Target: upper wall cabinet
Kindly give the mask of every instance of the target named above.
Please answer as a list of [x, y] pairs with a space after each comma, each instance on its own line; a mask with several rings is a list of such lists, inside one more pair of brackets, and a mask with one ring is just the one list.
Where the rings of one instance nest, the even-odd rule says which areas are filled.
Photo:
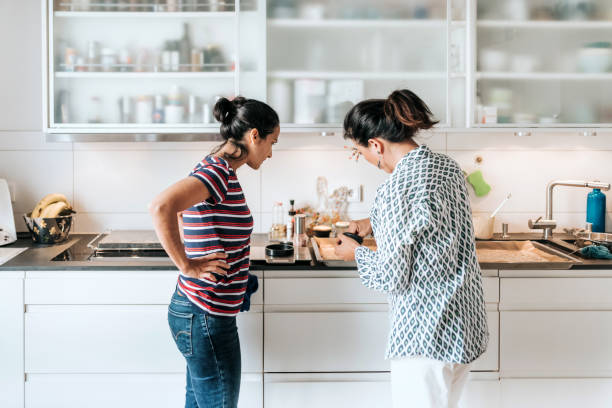
[[211, 113], [214, 102], [221, 96], [230, 97], [242, 93], [260, 99], [265, 97], [265, 56], [260, 47], [265, 41], [265, 29], [261, 23], [265, 18], [265, 3], [261, 0], [202, 0], [129, 0], [57, 0], [45, 2], [47, 30], [46, 116], [45, 128], [52, 133], [96, 133], [147, 132], [158, 133], [219, 132]]
[[474, 6], [476, 17], [476, 63], [473, 123], [477, 126], [512, 127], [608, 127], [612, 122], [612, 5], [609, 0], [479, 0]]
[[[451, 97], [454, 82], [464, 83], [463, 58], [463, 47], [451, 40], [454, 30], [464, 31], [456, 37], [465, 37], [465, 6], [453, 9], [448, 0], [369, 0], [363, 1], [343, 0], [268, 0], [267, 70], [268, 101], [278, 110], [282, 122], [296, 128], [339, 128], [349, 108], [360, 100], [371, 98], [386, 98], [394, 89], [409, 88], [425, 100], [443, 127], [458, 124], [452, 120]], [[460, 112], [457, 116], [460, 121], [465, 115]]]
[[334, 132], [341, 128], [345, 114], [356, 102], [370, 98], [386, 98], [394, 89], [409, 88], [419, 95], [430, 107], [442, 130], [459, 129], [612, 127], [612, 2], [606, 0], [69, 0], [42, 0], [45, 25], [45, 128], [49, 134], [215, 134], [220, 130], [211, 113], [217, 97], [241, 95], [267, 101], [279, 112], [284, 132]]

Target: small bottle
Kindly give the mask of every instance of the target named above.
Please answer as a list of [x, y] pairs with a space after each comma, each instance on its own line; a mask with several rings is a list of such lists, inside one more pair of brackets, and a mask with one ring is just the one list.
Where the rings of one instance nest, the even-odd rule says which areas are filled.
[[290, 218], [287, 222], [286, 229], [286, 242], [292, 242], [293, 236], [293, 224], [291, 219]]
[[205, 124], [209, 124], [211, 121], [211, 113], [210, 106], [208, 103], [204, 103], [202, 107], [202, 123]]
[[188, 99], [188, 122], [194, 124], [192, 123], [197, 123], [197, 112], [196, 114], [197, 99], [195, 95], [191, 94]]
[[290, 208], [288, 212], [287, 229], [287, 241], [289, 242], [293, 239], [293, 234], [295, 219], [296, 212], [294, 208], [294, 200], [289, 200], [290, 206]]
[[157, 123], [158, 124], [163, 123], [165, 122], [164, 113], [164, 100], [163, 95], [156, 95], [155, 97], [155, 101], [153, 115], [153, 123]]
[[605, 232], [606, 201], [606, 196], [602, 193], [600, 189], [593, 189], [593, 191], [588, 194], [587, 199], [587, 212], [586, 221], [592, 224], [592, 232]]

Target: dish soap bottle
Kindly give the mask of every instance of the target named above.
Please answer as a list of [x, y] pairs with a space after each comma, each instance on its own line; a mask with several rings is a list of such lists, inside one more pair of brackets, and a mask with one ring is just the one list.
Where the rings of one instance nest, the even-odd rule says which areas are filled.
[[588, 194], [587, 199], [587, 212], [586, 221], [592, 224], [592, 232], [605, 232], [606, 199], [606, 195], [602, 193], [600, 189], [593, 189], [593, 191]]

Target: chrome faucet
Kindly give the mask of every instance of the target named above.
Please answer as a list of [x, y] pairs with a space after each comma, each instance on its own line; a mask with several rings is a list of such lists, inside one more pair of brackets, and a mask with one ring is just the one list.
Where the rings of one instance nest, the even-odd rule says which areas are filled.
[[552, 238], [553, 230], [557, 226], [556, 222], [553, 218], [553, 190], [555, 186], [569, 186], [574, 187], [595, 188], [603, 190], [610, 190], [611, 186], [609, 183], [604, 183], [597, 181], [587, 181], [568, 180], [564, 181], [552, 181], [547, 185], [546, 200], [546, 215], [544, 220], [540, 217], [534, 221], [529, 219], [528, 224], [530, 229], [543, 229], [543, 239], [548, 239]]

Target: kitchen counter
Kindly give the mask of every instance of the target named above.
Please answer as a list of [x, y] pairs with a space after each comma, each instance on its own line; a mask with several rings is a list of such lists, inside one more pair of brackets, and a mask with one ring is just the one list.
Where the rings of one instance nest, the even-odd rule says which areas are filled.
[[[78, 243], [80, 247], [95, 238], [95, 234], [73, 234], [66, 242], [54, 245], [36, 245], [28, 238], [22, 238], [4, 248], [27, 248], [27, 250], [21, 253], [0, 266], [0, 271], [49, 270], [176, 270], [176, 268], [168, 258], [156, 259], [137, 258], [133, 261], [116, 261], [108, 260], [76, 261], [72, 260], [58, 261], [51, 260], [70, 248], [72, 248]], [[263, 262], [252, 262], [251, 270], [317, 270], [321, 271], [332, 270], [354, 270], [355, 266], [339, 267], [329, 267], [313, 261], [309, 264], [294, 265], [290, 264], [267, 264]], [[531, 270], [552, 269], [544, 263], [522, 263], [518, 264], [506, 263], [481, 263], [481, 270]], [[587, 269], [612, 269], [612, 260], [595, 260], [579, 259], [577, 263], [572, 264], [570, 269], [574, 270]], [[541, 234], [523, 233], [518, 233], [505, 240], [541, 240]], [[253, 245], [263, 245], [266, 239], [266, 234], [254, 234], [252, 241]], [[557, 234], [554, 239], [561, 244], [564, 239], [570, 239], [571, 235]], [[504, 241], [497, 233], [492, 240]]]

